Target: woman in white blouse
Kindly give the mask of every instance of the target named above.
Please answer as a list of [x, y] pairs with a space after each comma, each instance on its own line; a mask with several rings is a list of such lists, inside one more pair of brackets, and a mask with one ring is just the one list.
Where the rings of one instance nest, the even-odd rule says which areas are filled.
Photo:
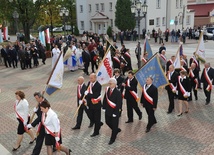
[[28, 144], [32, 144], [34, 142], [35, 138], [33, 134], [32, 130], [28, 130], [27, 126], [26, 126], [29, 121], [30, 117], [29, 112], [29, 106], [28, 102], [25, 98], [25, 96], [24, 92], [20, 91], [16, 91], [15, 96], [16, 94], [16, 99], [17, 99], [15, 103], [14, 108], [16, 115], [16, 117], [19, 123], [17, 131], [18, 137], [16, 144], [13, 149], [12, 151], [16, 151], [19, 147], [20, 148], [23, 137], [23, 134], [26, 132], [30, 135], [31, 139], [30, 143]]
[[60, 123], [57, 115], [50, 107], [50, 106], [49, 102], [45, 100], [40, 105], [41, 111], [43, 112], [42, 117], [42, 122], [45, 128], [46, 133], [45, 138], [45, 144], [47, 147], [47, 153], [48, 155], [52, 155], [53, 153], [53, 147], [57, 147], [55, 148], [59, 151], [62, 151], [66, 153], [66, 155], [70, 155], [71, 150], [61, 145], [62, 143], [61, 133], [60, 128]]

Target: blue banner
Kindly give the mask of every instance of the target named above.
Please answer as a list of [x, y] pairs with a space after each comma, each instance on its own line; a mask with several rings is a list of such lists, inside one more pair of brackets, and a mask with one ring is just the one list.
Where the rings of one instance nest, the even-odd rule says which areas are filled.
[[80, 64], [82, 64], [83, 63], [82, 56], [79, 58]]
[[49, 95], [53, 94], [56, 90], [59, 90], [57, 88], [50, 86], [48, 86], [46, 90], [46, 93]]
[[163, 85], [169, 84], [168, 83], [168, 81], [164, 72], [160, 64], [159, 59], [157, 55], [157, 54], [149, 60], [141, 69], [136, 72], [135, 76], [138, 81], [143, 88], [144, 84], [146, 84], [146, 80], [148, 77], [152, 77], [153, 79], [153, 83], [157, 88]]
[[64, 65], [67, 65], [68, 64], [68, 60], [66, 60], [65, 62], [64, 60]]
[[148, 59], [150, 59], [153, 55], [150, 45], [147, 38], [146, 40], [145, 38], [144, 48], [144, 52], [147, 52], [148, 54]]
[[76, 66], [77, 61], [75, 56], [72, 56], [72, 66]]

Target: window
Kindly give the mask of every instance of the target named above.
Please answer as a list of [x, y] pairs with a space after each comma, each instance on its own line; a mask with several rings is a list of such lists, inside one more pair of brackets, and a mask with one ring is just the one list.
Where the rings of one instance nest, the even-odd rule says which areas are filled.
[[149, 25], [154, 25], [154, 19], [150, 20], [149, 21]]
[[84, 21], [80, 21], [80, 24], [81, 28], [80, 26], [81, 30], [84, 30]]
[[113, 5], [111, 1], [109, 4], [109, 10], [112, 11]]
[[186, 24], [189, 25], [190, 25], [190, 16], [187, 16], [186, 19]]
[[104, 3], [101, 3], [101, 12], [104, 12]]
[[111, 26], [113, 29], [113, 19], [111, 19]]
[[165, 21], [165, 17], [163, 17], [162, 20], [162, 24], [164, 27], [166, 22]]
[[180, 7], [179, 6], [179, 0], [176, 0], [176, 8]]
[[83, 5], [80, 5], [80, 13], [83, 13]]
[[96, 11], [99, 11], [99, 4], [96, 4]]
[[89, 12], [91, 12], [91, 4], [89, 4]]
[[160, 26], [160, 18], [156, 18], [156, 26]]
[[156, 8], [158, 8], [159, 10], [160, 6], [160, 0], [156, 0]]
[[183, 6], [183, 0], [180, 0], [180, 8], [184, 7]]
[[90, 30], [92, 30], [92, 22], [90, 20]]

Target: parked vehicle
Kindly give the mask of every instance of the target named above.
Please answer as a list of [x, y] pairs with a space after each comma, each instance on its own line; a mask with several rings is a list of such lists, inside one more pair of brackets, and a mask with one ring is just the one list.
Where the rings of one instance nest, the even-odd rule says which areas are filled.
[[204, 37], [206, 37], [203, 39], [208, 40], [213, 38], [213, 32], [212, 32], [214, 29], [214, 27], [207, 27], [204, 33]]
[[51, 30], [54, 32], [62, 32], [63, 30], [63, 28], [61, 27], [56, 27]]

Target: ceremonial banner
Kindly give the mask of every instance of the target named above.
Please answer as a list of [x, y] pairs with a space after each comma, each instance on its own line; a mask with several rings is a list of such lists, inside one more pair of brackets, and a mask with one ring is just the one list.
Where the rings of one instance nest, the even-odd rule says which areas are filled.
[[[144, 42], [144, 53], [147, 52], [148, 54], [148, 59], [150, 59], [153, 55], [150, 45], [147, 38], [146, 38]], [[143, 57], [143, 54], [142, 55]]]
[[4, 27], [3, 32], [4, 40], [8, 40], [8, 27]]
[[65, 63], [67, 66], [67, 61], [71, 56], [72, 55], [72, 51], [70, 47], [69, 46], [63, 58], [64, 65]]
[[142, 68], [135, 73], [135, 76], [138, 81], [142, 87], [146, 84], [146, 80], [148, 77], [152, 77], [153, 79], [153, 83], [157, 88], [163, 85], [167, 85], [168, 83], [167, 77], [166, 76], [161, 66], [160, 61], [158, 57], [157, 52]]
[[46, 93], [49, 95], [50, 95], [56, 91], [57, 90], [61, 88], [63, 83], [63, 77], [64, 69], [63, 60], [63, 56], [62, 52], [61, 52], [52, 71], [52, 73], [47, 83], [48, 87], [47, 85]]
[[177, 52], [175, 56], [175, 60], [173, 64], [175, 68], [176, 69], [180, 69], [181, 68], [180, 57], [180, 51], [182, 47], [182, 45], [180, 45]]
[[50, 36], [49, 29], [48, 27], [45, 31], [46, 35], [45, 36], [46, 43], [50, 44]]
[[43, 30], [42, 32], [39, 32], [39, 39], [44, 46], [46, 46], [45, 38], [45, 34]]
[[180, 48], [180, 56], [183, 56], [183, 47], [181, 43]]
[[110, 46], [112, 45], [110, 45], [101, 63], [100, 64], [96, 73], [97, 77], [97, 81], [102, 85], [106, 84], [110, 81], [109, 80], [113, 75], [112, 62], [111, 57]]
[[2, 43], [3, 42], [2, 31], [0, 28], [0, 43]]
[[199, 60], [203, 63], [207, 62], [206, 61], [205, 56], [205, 49], [203, 37], [203, 33], [202, 31], [199, 39], [199, 41], [196, 51], [196, 55], [197, 55]]

